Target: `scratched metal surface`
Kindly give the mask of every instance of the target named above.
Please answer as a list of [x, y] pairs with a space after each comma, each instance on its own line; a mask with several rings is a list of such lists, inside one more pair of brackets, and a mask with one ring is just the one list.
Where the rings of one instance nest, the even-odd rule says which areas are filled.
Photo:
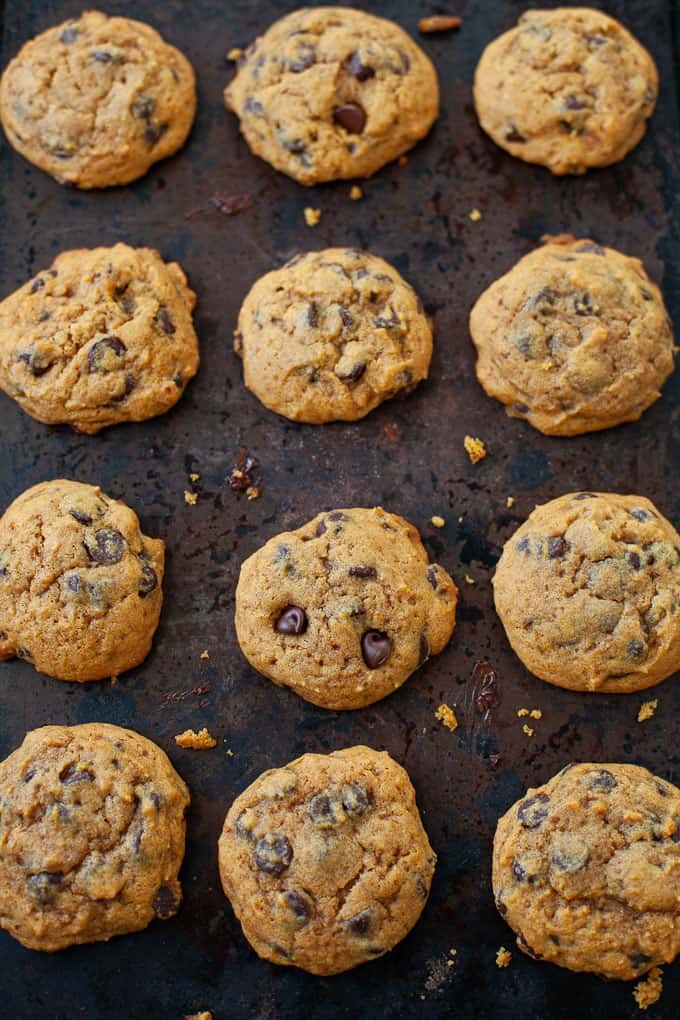
[[[473, 69], [485, 43], [512, 24], [525, 5], [517, 0], [462, 0], [450, 6], [465, 19], [460, 33], [423, 40], [441, 75], [443, 105], [440, 123], [403, 168], [389, 167], [366, 185], [364, 201], [349, 202], [347, 183], [306, 191], [250, 155], [220, 97], [230, 73], [223, 54], [295, 6], [293, 0], [107, 3], [106, 10], [146, 19], [186, 52], [198, 71], [200, 103], [196, 127], [185, 150], [130, 187], [88, 194], [62, 188], [1, 144], [0, 295], [5, 296], [65, 248], [115, 243], [149, 244], [183, 263], [198, 294], [197, 322], [203, 357], [201, 373], [173, 413], [145, 424], [114, 428], [93, 439], [36, 424], [5, 397], [0, 398], [0, 504], [3, 508], [28, 485], [59, 475], [99, 484], [137, 509], [147, 533], [164, 537], [170, 552], [163, 617], [151, 657], [117, 684], [70, 685], [49, 680], [19, 661], [0, 665], [0, 755], [4, 757], [36, 725], [101, 720], [133, 727], [165, 747], [193, 794], [183, 878], [186, 900], [178, 918], [139, 934], [50, 956], [31, 953], [0, 932], [0, 998], [3, 1015], [19, 1018], [178, 1018], [203, 1007], [217, 1017], [382, 1017], [626, 1018], [638, 1015], [629, 986], [569, 973], [516, 954], [508, 971], [495, 968], [495, 951], [512, 936], [494, 909], [488, 877], [495, 819], [523, 792], [573, 759], [638, 762], [679, 783], [680, 685], [676, 678], [658, 688], [659, 712], [642, 726], [635, 721], [641, 697], [583, 696], [550, 687], [531, 677], [512, 655], [493, 611], [490, 578], [502, 544], [535, 504], [576, 488], [643, 492], [679, 526], [680, 378], [639, 424], [569, 441], [544, 437], [506, 416], [476, 385], [466, 321], [478, 293], [547, 232], [586, 234], [644, 258], [679, 323], [678, 12], [676, 0], [613, 0], [605, 5], [648, 45], [661, 68], [660, 102], [646, 139], [623, 164], [579, 179], [557, 180], [500, 152], [477, 128], [469, 98]], [[392, 954], [343, 976], [323, 980], [262, 962], [249, 950], [218, 885], [215, 844], [227, 806], [258, 773], [307, 751], [325, 751], [359, 742], [386, 749], [409, 770], [439, 863], [429, 904], [415, 930]], [[254, 675], [239, 653], [232, 626], [233, 594], [240, 562], [273, 533], [308, 519], [321, 508], [380, 503], [417, 524], [430, 551], [461, 582], [462, 602], [454, 642], [389, 699], [358, 713], [329, 713]], [[291, 424], [267, 412], [243, 389], [229, 340], [241, 299], [252, 280], [296, 250], [334, 244], [365, 246], [392, 261], [418, 289], [436, 324], [437, 343], [430, 381], [405, 401], [385, 405], [362, 422], [313, 428]], [[81, 0], [17, 0], [4, 4], [2, 64], [33, 34], [81, 11]], [[502, 702], [485, 723], [475, 706], [471, 673], [477, 659], [488, 659], [500, 673]], [[259, 459], [262, 497], [249, 503], [224, 483], [242, 446]], [[364, 8], [392, 17], [414, 33], [419, 17], [441, 8], [425, 0], [366, 0]], [[205, 754], [177, 749], [174, 733], [207, 724], [220, 738], [220, 749]], [[253, 208], [229, 219], [208, 204], [215, 191], [254, 195]], [[680, 966], [666, 968], [664, 997], [651, 1017], [677, 1017]], [[462, 449], [466, 432], [485, 438], [491, 455], [473, 468]], [[442, 700], [456, 705], [461, 725], [455, 735], [436, 724], [433, 713]], [[532, 739], [521, 733], [520, 706], [543, 709]], [[196, 507], [182, 500], [190, 472], [200, 473]], [[303, 225], [306, 204], [324, 210], [315, 231]], [[428, 523], [434, 513], [447, 518], [440, 532]], [[450, 947], [458, 949], [455, 968], [444, 965]], [[503, 758], [495, 773], [486, 758], [495, 752]], [[474, 206], [484, 214], [476, 224], [467, 217]], [[203, 696], [181, 694], [209, 684]]]

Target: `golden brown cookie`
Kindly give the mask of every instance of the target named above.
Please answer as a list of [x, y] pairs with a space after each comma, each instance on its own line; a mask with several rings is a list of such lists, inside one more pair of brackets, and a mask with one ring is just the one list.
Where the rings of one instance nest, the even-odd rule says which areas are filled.
[[443, 567], [430, 563], [416, 528], [402, 518], [379, 509], [356, 508], [322, 513], [299, 529], [275, 536], [243, 563], [236, 593], [236, 631], [241, 649], [252, 666], [275, 683], [290, 687], [309, 702], [329, 709], [355, 709], [369, 705], [395, 691], [430, 655], [441, 652], [454, 630], [457, 588]]
[[386, 753], [359, 746], [324, 755], [307, 754], [283, 767], [262, 773], [234, 802], [227, 815], [218, 846], [221, 882], [249, 943], [259, 956], [278, 964], [296, 966], [319, 975], [336, 974], [383, 955], [404, 938], [417, 921], [427, 901], [436, 860], [423, 827], [408, 774]]
[[181, 52], [166, 43], [152, 27], [134, 20], [87, 11], [79, 17], [48, 30], [25, 44], [3, 73], [0, 85], [0, 118], [11, 145], [24, 157], [60, 181], [86, 189], [125, 184], [144, 175], [153, 163], [174, 153], [184, 144], [193, 123], [196, 105], [195, 76], [191, 65]]
[[649, 500], [639, 496], [583, 492], [568, 494], [536, 508], [505, 545], [493, 581], [496, 608], [514, 651], [533, 674], [557, 686], [590, 692], [629, 693], [655, 685], [680, 668], [680, 536]]
[[58, 679], [83, 682], [116, 676], [140, 664], [148, 654], [160, 615], [164, 566], [164, 542], [142, 535], [136, 514], [123, 503], [109, 498], [98, 487], [65, 480], [56, 480], [33, 486], [16, 499], [0, 519], [0, 659], [19, 657], [33, 664], [38, 671]]
[[564, 7], [551, 10], [529, 10], [522, 15], [517, 26], [494, 40], [483, 52], [475, 73], [474, 102], [481, 126], [499, 146], [520, 159], [548, 167], [555, 175], [581, 174], [591, 167], [606, 166], [619, 161], [641, 140], [657, 100], [658, 72], [649, 52], [617, 21], [601, 11], [583, 7]]
[[290, 419], [315, 424], [338, 420], [357, 420], [388, 398], [408, 392], [427, 376], [432, 352], [432, 329], [419, 298], [393, 267], [378, 257], [359, 250], [337, 248], [300, 255], [257, 281], [246, 298], [240, 312], [234, 345], [243, 362], [245, 385], [270, 409]]
[[637, 419], [660, 395], [659, 389], [674, 369], [673, 330], [659, 288], [651, 282], [640, 261], [586, 239], [578, 240], [563, 234], [521, 259], [508, 273], [490, 286], [479, 298], [470, 315], [470, 331], [478, 353], [477, 377], [487, 393], [504, 403], [509, 416], [523, 418], [545, 434], [572, 435], [603, 429]]
[[253, 153], [306, 186], [329, 180], [369, 176], [410, 148], [428, 133], [438, 114], [439, 92], [436, 72], [429, 58], [397, 24], [365, 12], [345, 7], [320, 7], [299, 9], [277, 21], [245, 52], [236, 76], [225, 91], [225, 105], [239, 117], [242, 131]]
[[680, 950], [680, 790], [639, 766], [615, 764], [570, 764], [539, 789], [532, 789], [500, 819], [495, 835], [493, 855], [493, 886], [497, 909], [517, 935], [517, 946], [528, 955], [577, 971], [589, 971], [611, 979], [632, 979], [660, 964], [670, 963]]
[[164, 263], [156, 250], [118, 244], [110, 248], [82, 249], [60, 253], [49, 270], [43, 271], [0, 303], [0, 387], [33, 417], [47, 424], [69, 424], [82, 432], [94, 434], [107, 425], [147, 419], [169, 410], [180, 398], [189, 380], [195, 375], [199, 365], [198, 343], [191, 318], [196, 299], [178, 263]]
[[52, 952], [74, 944], [99, 941], [145, 928], [155, 918], [167, 919], [176, 913], [182, 898], [178, 874], [184, 856], [186, 811], [190, 800], [188, 789], [160, 748], [135, 732], [102, 723], [73, 726], [47, 726], [28, 733], [22, 745], [0, 764], [0, 925], [28, 948]]

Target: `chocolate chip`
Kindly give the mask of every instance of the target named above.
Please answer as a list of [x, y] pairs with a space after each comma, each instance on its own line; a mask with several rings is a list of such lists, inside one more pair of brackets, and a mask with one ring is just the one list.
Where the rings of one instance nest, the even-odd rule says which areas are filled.
[[650, 515], [647, 511], [641, 508], [636, 508], [629, 511], [630, 516], [639, 521], [642, 522], [648, 519]]
[[60, 33], [60, 41], [66, 44], [69, 44], [75, 41], [79, 33], [78, 29], [74, 26], [68, 26]]
[[311, 917], [313, 908], [311, 898], [305, 893], [294, 890], [290, 890], [283, 893], [283, 898], [287, 907], [291, 912], [296, 922], [301, 925], [307, 924]]
[[316, 50], [308, 43], [301, 43], [298, 48], [295, 58], [287, 63], [287, 69], [294, 73], [300, 73], [313, 66], [316, 61]]
[[522, 882], [526, 879], [527, 875], [526, 871], [519, 861], [515, 859], [512, 866], [512, 871], [514, 876], [518, 881]]
[[577, 252], [588, 252], [603, 256], [605, 255], [605, 249], [596, 243], [591, 241], [586, 241], [577, 248]]
[[258, 840], [254, 849], [254, 860], [257, 867], [265, 873], [275, 876], [281, 875], [290, 865], [293, 855], [292, 847], [288, 839], [284, 836], [268, 834]]
[[30, 876], [27, 880], [27, 885], [31, 893], [43, 907], [54, 902], [57, 894], [62, 887], [64, 875], [59, 872], [53, 872], [45, 871]]
[[568, 548], [567, 543], [562, 536], [548, 537], [548, 557], [551, 559], [555, 559], [562, 558], [565, 554]]
[[317, 524], [316, 533], [317, 537], [320, 537], [327, 532], [327, 529], [323, 519]]
[[350, 56], [346, 64], [347, 68], [358, 80], [363, 82], [375, 76], [375, 70], [373, 67], [363, 64], [361, 57], [358, 51], [354, 51]]
[[570, 294], [567, 300], [568, 309], [578, 316], [590, 316], [596, 314], [596, 308], [593, 302], [592, 297], [588, 291]]
[[593, 498], [597, 498], [594, 493], [586, 492], [581, 492], [573, 496], [573, 501], [581, 501]]
[[643, 642], [637, 639], [633, 639], [629, 644], [627, 650], [628, 658], [639, 659], [643, 656], [645, 649]]
[[126, 347], [120, 339], [114, 336], [107, 336], [93, 343], [88, 350], [88, 361], [91, 372], [101, 372], [106, 373], [120, 369], [126, 352]]
[[19, 352], [18, 361], [25, 363], [33, 376], [37, 378], [45, 374], [51, 367], [53, 363], [50, 357], [44, 353], [31, 349], [31, 350]]
[[550, 799], [547, 794], [541, 793], [533, 797], [526, 799], [519, 805], [518, 812], [518, 817], [520, 821], [525, 828], [532, 829], [539, 827], [548, 816], [548, 810], [546, 806]]
[[80, 593], [82, 584], [80, 576], [76, 574], [72, 574], [68, 579], [68, 587], [71, 592], [76, 593]]
[[432, 565], [428, 567], [426, 574], [427, 579], [431, 586], [435, 591], [439, 591], [439, 580], [438, 573], [436, 565]]
[[348, 328], [352, 325], [354, 321], [352, 316], [347, 309], [341, 306], [340, 305], [339, 309], [339, 314], [344, 327]]
[[145, 598], [157, 588], [158, 584], [158, 579], [156, 571], [147, 563], [142, 564], [142, 570], [139, 582], [138, 593], [140, 598]]
[[251, 113], [257, 115], [261, 115], [264, 111], [263, 103], [252, 96], [248, 96], [244, 105], [244, 111], [247, 113]]
[[500, 705], [499, 677], [497, 672], [488, 661], [477, 661], [474, 666], [472, 674], [473, 687], [480, 683], [475, 699], [478, 710], [487, 718], [490, 712]]
[[179, 897], [172, 888], [165, 886], [161, 886], [157, 891], [152, 902], [152, 907], [157, 917], [163, 920], [168, 919], [176, 913], [179, 906], [180, 901]]
[[151, 120], [144, 129], [144, 139], [149, 145], [153, 145], [166, 133], [168, 126], [167, 124], [159, 124]]
[[133, 101], [130, 108], [134, 116], [140, 119], [150, 120], [155, 107], [155, 101], [150, 97], [140, 92]]
[[540, 289], [536, 294], [531, 297], [527, 303], [528, 307], [540, 314], [553, 314], [558, 301], [558, 294], [554, 289], [546, 287]]
[[340, 380], [350, 382], [357, 382], [363, 375], [366, 369], [366, 362], [356, 362], [348, 371], [341, 373], [336, 373]]
[[609, 41], [607, 37], [600, 36], [592, 34], [586, 33], [584, 37], [589, 45], [598, 48], [603, 45], [605, 45]]
[[588, 784], [590, 788], [600, 790], [606, 792], [610, 791], [618, 786], [618, 782], [610, 771], [605, 769], [601, 769], [591, 773], [588, 777]]
[[507, 913], [507, 907], [498, 896], [495, 901], [495, 904], [499, 913], [504, 917]]
[[565, 841], [563, 845], [554, 847], [551, 852], [551, 863], [557, 870], [566, 873], [574, 873], [585, 867], [589, 858], [589, 851], [587, 845], [579, 839], [570, 839]]
[[649, 301], [653, 300], [653, 294], [649, 291], [641, 287], [640, 292], [642, 297], [645, 301]]
[[174, 334], [176, 332], [176, 328], [166, 306], [160, 305], [156, 314], [155, 318], [164, 332], [168, 335]]
[[525, 143], [527, 139], [517, 129], [514, 125], [505, 133], [505, 140], [509, 142], [518, 143]]
[[365, 579], [375, 580], [378, 576], [376, 568], [372, 566], [364, 566], [361, 565], [357, 566], [350, 566], [348, 572], [350, 576]]
[[93, 523], [93, 518], [88, 514], [82, 511], [76, 510], [70, 510], [69, 513], [77, 522], [83, 525], [88, 526]]
[[372, 913], [370, 909], [365, 909], [348, 918], [347, 927], [352, 934], [359, 936], [366, 936], [369, 932], [371, 925], [372, 917]]
[[366, 114], [362, 107], [356, 103], [350, 102], [337, 107], [333, 111], [333, 120], [347, 131], [354, 134], [360, 134], [364, 129], [366, 122]]
[[538, 953], [529, 945], [524, 936], [520, 931], [517, 936], [517, 941], [520, 946], [525, 952], [528, 955], [535, 959], [541, 959], [541, 954]]
[[369, 630], [363, 636], [361, 640], [362, 655], [365, 663], [371, 669], [376, 669], [385, 663], [390, 657], [392, 650], [392, 640], [386, 633], [375, 630]]
[[583, 103], [578, 97], [573, 95], [570, 95], [565, 98], [563, 105], [564, 109], [571, 110], [581, 110], [585, 108], [586, 104]]
[[629, 955], [629, 961], [632, 969], [637, 972], [647, 965], [651, 962], [651, 957], [643, 953], [638, 953]]
[[91, 55], [95, 61], [100, 63], [107, 64], [112, 62], [112, 55], [109, 51], [103, 50], [96, 50], [98, 51], [93, 51]]
[[30, 650], [23, 646], [20, 646], [17, 650], [16, 654], [18, 658], [31, 664], [35, 662], [32, 654]]
[[523, 536], [516, 544], [516, 550], [521, 553], [530, 553], [530, 540], [527, 536]]
[[421, 632], [419, 640], [419, 657], [418, 666], [422, 665], [430, 656], [430, 644], [425, 634]]
[[361, 816], [370, 808], [370, 797], [364, 787], [358, 784], [346, 784], [342, 787], [341, 794], [342, 803], [346, 812], [353, 816]]
[[307, 323], [311, 328], [316, 328], [318, 325], [318, 309], [316, 303], [312, 301], [312, 302], [308, 304], [306, 313]]
[[78, 767], [72, 763], [65, 767], [59, 775], [60, 781], [65, 785], [71, 785], [82, 782], [93, 782], [95, 778], [94, 773], [88, 769]]
[[37, 277], [33, 282], [30, 288], [30, 294], [33, 294], [45, 287], [45, 282], [43, 278]]
[[85, 548], [91, 560], [100, 564], [114, 564], [120, 562], [125, 553], [126, 546], [125, 539], [119, 531], [111, 528], [103, 528], [95, 532], [93, 536], [87, 535], [84, 541]]
[[301, 635], [307, 630], [308, 624], [308, 619], [303, 609], [292, 605], [288, 605], [282, 611], [275, 624], [275, 630], [280, 633], [288, 635]]
[[637, 552], [631, 551], [627, 551], [624, 556], [625, 562], [635, 570], [639, 570], [641, 565], [640, 557]]
[[399, 317], [392, 307], [390, 305], [390, 313], [389, 317], [383, 316], [379, 316], [375, 318], [374, 323], [377, 328], [391, 329], [396, 328], [401, 326], [401, 321]]
[[312, 798], [309, 805], [308, 810], [309, 815], [313, 822], [323, 828], [336, 827], [342, 823], [342, 814], [338, 810], [338, 805], [330, 795], [326, 793], [320, 793]]

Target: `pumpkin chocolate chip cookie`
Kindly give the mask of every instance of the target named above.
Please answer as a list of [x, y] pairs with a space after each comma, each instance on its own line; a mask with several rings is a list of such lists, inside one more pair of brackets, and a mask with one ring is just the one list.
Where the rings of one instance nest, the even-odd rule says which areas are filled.
[[243, 133], [253, 153], [306, 186], [335, 179], [369, 176], [402, 154], [427, 134], [438, 114], [439, 92], [436, 72], [428, 57], [399, 26], [387, 20], [347, 7], [320, 7], [299, 9], [276, 22], [245, 51], [236, 76], [225, 91], [225, 105], [239, 117]]
[[28, 948], [51, 952], [76, 944], [107, 940], [114, 936], [143, 929], [155, 918], [167, 919], [176, 913], [182, 898], [178, 874], [184, 855], [185, 815], [190, 800], [187, 788], [161, 749], [137, 733], [111, 725], [98, 723], [74, 726], [49, 726], [29, 732], [22, 745], [0, 764], [0, 925]]
[[504, 546], [493, 582], [496, 608], [514, 651], [533, 674], [557, 686], [589, 692], [631, 693], [657, 684], [680, 668], [680, 536], [648, 499], [634, 495], [582, 492], [563, 496], [537, 508]]
[[660, 964], [670, 963], [680, 951], [680, 790], [639, 766], [615, 764], [580, 764], [567, 766], [544, 786], [531, 790], [498, 821], [493, 850], [493, 888], [498, 910], [517, 935], [517, 946], [528, 955], [577, 971], [589, 971], [611, 979], [633, 979]]
[[521, 259], [508, 273], [490, 286], [479, 298], [470, 315], [470, 331], [478, 353], [477, 376], [485, 391], [505, 404], [508, 415], [524, 419], [545, 434], [572, 435], [604, 429], [637, 419], [660, 395], [660, 388], [674, 369], [674, 344], [672, 327], [659, 288], [650, 281], [640, 261], [586, 239], [578, 240], [563, 234]]
[[245, 385], [270, 409], [290, 419], [314, 424], [362, 418], [386, 399], [406, 393], [427, 376], [432, 352], [432, 329], [417, 294], [392, 266], [376, 256], [352, 249], [330, 249], [298, 256], [256, 282], [247, 296], [240, 311], [234, 346], [242, 359]]
[[164, 562], [164, 542], [142, 535], [136, 514], [120, 501], [110, 499], [98, 487], [58, 479], [37, 485], [18, 496], [0, 519], [0, 659], [21, 658], [33, 664], [38, 671], [58, 679], [83, 682], [115, 676], [140, 664], [149, 652], [161, 611]]
[[475, 74], [474, 101], [481, 126], [500, 147], [523, 160], [548, 167], [556, 175], [584, 173], [590, 167], [606, 166], [619, 161], [641, 140], [657, 99], [658, 73], [650, 54], [619, 22], [598, 10], [581, 7], [565, 7], [552, 10], [528, 10], [519, 20], [517, 26], [494, 40], [483, 52]]
[[164, 263], [156, 250], [118, 244], [113, 247], [62, 252], [48, 268], [0, 303], [0, 387], [34, 418], [48, 424], [69, 424], [81, 432], [93, 434], [106, 426], [147, 419], [169, 410], [179, 399], [199, 364], [198, 343], [191, 318], [195, 298], [178, 263]]
[[306, 700], [329, 709], [355, 709], [371, 704], [396, 690], [430, 655], [442, 652], [454, 630], [457, 588], [442, 566], [430, 564], [417, 530], [404, 519], [380, 509], [355, 508], [322, 513], [300, 529], [275, 536], [242, 564], [236, 595], [236, 632], [242, 651], [253, 667], [279, 685], [289, 686]]
[[227, 815], [218, 847], [221, 882], [247, 939], [259, 956], [278, 964], [296, 966], [319, 975], [336, 974], [383, 955], [404, 938], [417, 921], [427, 901], [436, 860], [423, 827], [408, 774], [386, 753], [359, 746], [324, 755], [307, 754], [283, 767], [265, 772], [236, 799]]
[[184, 144], [194, 120], [196, 102], [194, 69], [181, 52], [166, 43], [152, 27], [137, 21], [87, 10], [80, 17], [50, 29], [25, 44], [6, 69], [0, 83], [0, 118], [11, 145], [31, 162], [61, 182], [87, 189], [126, 184], [144, 175], [153, 163], [174, 153]]

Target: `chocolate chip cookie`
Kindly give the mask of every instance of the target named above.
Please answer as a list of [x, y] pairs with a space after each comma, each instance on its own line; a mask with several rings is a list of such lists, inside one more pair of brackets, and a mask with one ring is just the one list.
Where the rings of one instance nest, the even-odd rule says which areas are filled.
[[186, 811], [190, 800], [188, 789], [160, 748], [135, 732], [102, 723], [73, 726], [47, 726], [28, 733], [22, 745], [0, 764], [0, 926], [28, 948], [51, 952], [76, 944], [99, 941], [145, 928], [155, 918], [167, 919], [176, 913], [182, 898], [178, 874], [184, 856]]
[[657, 100], [658, 72], [649, 52], [617, 21], [597, 9], [565, 7], [552, 10], [531, 10], [522, 15], [516, 27], [494, 40], [483, 53], [475, 73], [474, 102], [481, 126], [501, 148], [526, 161], [546, 166], [556, 175], [581, 174], [591, 167], [606, 166], [620, 161], [641, 140]]
[[259, 956], [278, 964], [295, 966], [319, 975], [336, 974], [383, 955], [401, 941], [417, 922], [428, 897], [436, 860], [420, 818], [408, 773], [385, 753], [359, 745], [327, 755], [307, 754], [286, 766], [263, 773], [234, 802], [227, 815], [219, 844], [219, 865], [222, 884], [248, 941]]
[[351, 249], [329, 249], [299, 256], [255, 282], [242, 307], [234, 342], [236, 352], [242, 357], [245, 385], [270, 409], [290, 419], [315, 424], [338, 420], [358, 420], [391, 396], [407, 393], [427, 376], [432, 352], [432, 330], [419, 298], [393, 267], [374, 255]]
[[306, 186], [339, 178], [368, 177], [409, 149], [428, 133], [438, 114], [439, 96], [437, 76], [431, 61], [404, 31], [392, 22], [346, 6], [299, 9], [274, 23], [244, 54], [234, 79], [225, 91], [225, 105], [239, 117], [242, 131], [253, 153]]
[[161, 612], [164, 563], [164, 542], [142, 535], [136, 514], [123, 503], [109, 498], [97, 487], [62, 479], [35, 485], [16, 499], [0, 519], [0, 660], [18, 657], [34, 665], [38, 671], [63, 681], [92, 681], [114, 676], [140, 664], [148, 654]]
[[25, 44], [3, 73], [0, 85], [0, 117], [10, 144], [28, 160], [61, 182], [87, 189], [126, 184], [144, 175], [153, 163], [174, 153], [184, 144], [193, 123], [196, 106], [195, 76], [191, 65], [181, 52], [166, 43], [152, 27], [134, 20], [87, 11], [79, 17], [48, 30]]
[[512, 647], [527, 668], [538, 677], [558, 686], [583, 691], [629, 693], [653, 686], [680, 668], [680, 536], [649, 500], [639, 496], [584, 492], [568, 494], [536, 508], [505, 545], [493, 582], [496, 608]]
[[367, 706], [395, 691], [430, 655], [441, 652], [454, 630], [457, 588], [442, 566], [431, 564], [416, 529], [402, 518], [378, 509], [355, 508], [322, 513], [300, 529], [275, 536], [243, 563], [236, 593], [236, 633], [243, 653], [254, 668], [279, 685], [288, 686], [311, 703], [330, 709], [353, 709]]
[[470, 331], [478, 353], [477, 376], [485, 391], [505, 404], [508, 415], [521, 418], [548, 435], [573, 435], [606, 428], [637, 419], [660, 395], [659, 389], [674, 369], [673, 331], [659, 289], [650, 281], [640, 261], [593, 242], [562, 234], [526, 256], [482, 294], [471, 312]]
[[606, 764], [569, 765], [542, 787], [531, 790], [499, 820], [493, 849], [493, 887], [498, 910], [517, 935], [517, 946], [528, 955], [577, 971], [589, 971], [611, 979], [632, 979], [660, 964], [670, 963], [680, 950], [680, 789], [634, 765]]
[[61, 252], [49, 269], [41, 272], [0, 304], [0, 387], [33, 417], [46, 424], [69, 424], [81, 432], [94, 434], [107, 425], [147, 419], [169, 410], [180, 398], [189, 380], [195, 375], [199, 365], [198, 343], [191, 318], [196, 299], [179, 264], [164, 263], [156, 250], [118, 244], [113, 247]]

